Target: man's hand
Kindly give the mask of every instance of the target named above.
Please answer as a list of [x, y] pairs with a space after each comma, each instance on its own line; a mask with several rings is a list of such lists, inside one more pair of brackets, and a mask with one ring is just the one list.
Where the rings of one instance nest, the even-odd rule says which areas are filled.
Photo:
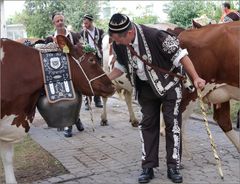
[[188, 56], [184, 56], [180, 61], [189, 75], [193, 81], [194, 82], [194, 86], [198, 89], [203, 89], [205, 86], [206, 81], [204, 79], [200, 78], [196, 71], [194, 66], [192, 62]]
[[201, 89], [201, 90], [205, 87], [206, 81], [203, 79], [199, 77], [197, 78], [195, 78], [194, 81], [194, 85], [197, 89]]

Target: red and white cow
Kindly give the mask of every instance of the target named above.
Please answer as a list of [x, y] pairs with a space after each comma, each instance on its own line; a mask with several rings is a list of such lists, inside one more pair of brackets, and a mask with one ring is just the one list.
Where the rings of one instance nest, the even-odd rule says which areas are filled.
[[[13, 166], [13, 144], [20, 141], [26, 134], [30, 128], [30, 124], [34, 118], [36, 106], [41, 91], [44, 85], [39, 51], [35, 49], [14, 41], [6, 39], [0, 39], [1, 81], [1, 109], [0, 132], [0, 152], [3, 163], [5, 174], [5, 181], [10, 184], [17, 183], [14, 173]], [[95, 55], [91, 53], [84, 53], [82, 45], [80, 44], [73, 46], [67, 38], [63, 36], [58, 36], [57, 38], [58, 44], [61, 49], [69, 50], [69, 55], [68, 53], [72, 78], [75, 91], [88, 95], [93, 95], [92, 91], [93, 89], [95, 95], [107, 96], [114, 93], [114, 88], [111, 82], [96, 61]]]
[[[178, 37], [182, 48], [187, 48], [190, 57], [199, 75], [206, 80], [207, 84], [204, 91], [204, 102], [213, 104], [214, 110], [214, 118], [229, 139], [230, 139], [240, 153], [240, 144], [239, 137], [233, 129], [230, 117], [230, 99], [240, 100], [239, 71], [240, 29], [240, 21], [231, 23], [210, 25], [198, 29], [186, 30], [180, 33]], [[190, 94], [184, 90], [181, 108], [183, 112], [183, 119], [186, 120], [190, 115], [193, 109], [194, 101], [197, 97], [196, 93]]]
[[[130, 82], [125, 75], [123, 75], [112, 82], [115, 84], [116, 90], [120, 96], [121, 95], [123, 94], [124, 97], [123, 97], [127, 105], [130, 117], [130, 121], [133, 127], [137, 127], [139, 122], [138, 121], [133, 110], [132, 103], [132, 98], [133, 90], [132, 86]], [[114, 65], [115, 59], [112, 52], [111, 43], [109, 36], [110, 35], [105, 35], [102, 42], [103, 56], [103, 70], [107, 73], [111, 72], [112, 69]], [[101, 124], [102, 126], [107, 125], [107, 112], [106, 110], [107, 98], [103, 98], [103, 111], [101, 115]]]

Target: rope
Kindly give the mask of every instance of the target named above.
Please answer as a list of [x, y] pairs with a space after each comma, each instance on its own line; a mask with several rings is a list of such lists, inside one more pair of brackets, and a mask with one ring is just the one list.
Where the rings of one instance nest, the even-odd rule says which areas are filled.
[[93, 78], [94, 79], [89, 79], [86, 73], [83, 68], [79, 62], [80, 62], [84, 59], [85, 55], [85, 54], [79, 58], [81, 60], [78, 62], [79, 61], [72, 56], [73, 59], [77, 64], [82, 71], [82, 72], [87, 80], [90, 88], [93, 95], [94, 97], [95, 95], [95, 94], [91, 83], [95, 80], [96, 80], [108, 74], [105, 73], [105, 72], [102, 74], [98, 76]]
[[87, 96], [87, 100], [89, 107], [90, 116], [92, 124], [92, 129], [94, 133], [95, 131], [95, 126], [93, 118], [93, 114], [90, 102], [90, 98], [92, 98]]
[[205, 125], [207, 132], [208, 135], [210, 140], [211, 146], [213, 153], [214, 156], [217, 163], [219, 173], [221, 177], [221, 179], [225, 179], [224, 178], [221, 166], [221, 161], [218, 155], [216, 150], [216, 146], [213, 139], [211, 132], [209, 128], [207, 117], [206, 110], [204, 106], [204, 103], [203, 103], [201, 91], [198, 89], [197, 91], [198, 97], [200, 104], [201, 109], [203, 116], [203, 120], [204, 118]]

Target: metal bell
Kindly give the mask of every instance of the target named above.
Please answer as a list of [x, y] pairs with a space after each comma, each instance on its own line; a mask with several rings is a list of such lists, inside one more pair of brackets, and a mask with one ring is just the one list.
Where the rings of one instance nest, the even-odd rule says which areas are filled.
[[47, 98], [46, 95], [40, 96], [40, 97], [37, 103], [37, 108], [39, 112], [48, 125], [49, 127], [58, 128], [62, 128], [73, 125], [78, 119], [80, 111], [82, 100], [82, 95], [76, 92], [76, 98], [73, 100], [65, 100], [59, 101], [55, 103], [49, 103]]

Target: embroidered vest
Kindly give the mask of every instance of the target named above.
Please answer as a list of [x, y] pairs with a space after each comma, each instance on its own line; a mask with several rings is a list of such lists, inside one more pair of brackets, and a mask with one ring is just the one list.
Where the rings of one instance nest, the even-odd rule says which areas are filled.
[[[154, 70], [149, 66], [144, 65], [145, 69], [145, 72], [149, 82], [156, 95], [160, 97], [164, 95], [168, 90], [175, 86], [179, 84], [179, 78], [175, 77], [172, 77], [167, 74], [157, 74], [155, 70]], [[122, 52], [119, 53], [117, 44], [115, 47], [116, 49], [115, 51], [117, 55], [118, 58], [120, 53], [121, 54], [123, 55], [125, 52], [127, 56], [121, 56], [120, 57], [124, 63], [118, 62], [121, 64], [125, 65], [128, 75], [127, 75], [131, 83], [132, 84], [133, 84], [137, 81], [135, 79], [137, 67], [137, 60], [136, 56], [132, 56], [130, 51], [129, 49], [125, 47], [125, 51], [124, 52], [122, 47]], [[136, 24], [134, 24], [136, 29], [138, 33], [138, 37], [140, 54], [142, 57], [150, 63], [152, 63], [152, 56], [147, 42], [141, 26]], [[173, 64], [170, 70], [171, 71], [175, 71], [173, 72], [181, 73], [180, 71], [180, 67], [176, 68]], [[168, 62], [164, 60], [159, 62]], [[126, 64], [126, 60], [128, 61]], [[161, 43], [164, 44], [166, 43]], [[152, 51], [153, 52], [156, 50]]]

